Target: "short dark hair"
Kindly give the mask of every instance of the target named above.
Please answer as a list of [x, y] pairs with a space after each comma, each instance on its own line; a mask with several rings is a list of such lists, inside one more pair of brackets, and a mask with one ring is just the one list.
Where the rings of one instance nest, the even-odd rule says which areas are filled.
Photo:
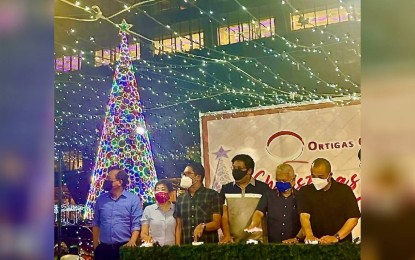
[[322, 166], [324, 166], [329, 172], [330, 174], [331, 172], [331, 165], [329, 161], [327, 159], [323, 158], [318, 158], [314, 160], [312, 164], [311, 168], [316, 168]]
[[195, 175], [198, 175], [202, 176], [202, 181], [205, 176], [205, 170], [203, 166], [202, 165], [202, 164], [196, 162], [192, 162], [186, 165], [190, 167], [194, 170]]
[[112, 170], [118, 170], [118, 171], [116, 175], [116, 179], [118, 180], [122, 180], [122, 184], [123, 188], [126, 188], [128, 186], [129, 182], [129, 177], [127, 173], [126, 172], [126, 171], [119, 169], [116, 168]]
[[73, 245], [71, 246], [70, 246], [69, 250], [69, 254], [71, 254], [78, 255], [79, 253], [79, 249], [77, 245]]
[[173, 191], [173, 187], [172, 183], [168, 180], [160, 180], [155, 184], [155, 188], [159, 185], [163, 185], [167, 187], [168, 192], [169, 192]]
[[243, 161], [247, 169], [252, 169], [252, 173], [254, 171], [255, 163], [252, 157], [246, 154], [239, 154], [235, 156], [234, 156], [232, 160], [232, 164], [233, 163], [236, 161]]

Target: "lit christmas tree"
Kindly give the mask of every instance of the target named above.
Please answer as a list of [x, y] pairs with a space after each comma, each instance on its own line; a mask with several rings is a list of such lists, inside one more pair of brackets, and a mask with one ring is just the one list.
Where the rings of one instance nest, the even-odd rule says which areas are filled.
[[102, 187], [104, 181], [110, 168], [115, 166], [125, 170], [128, 174], [130, 178], [130, 184], [128, 190], [139, 195], [143, 202], [153, 202], [154, 194], [154, 187], [157, 180], [151, 148], [135, 77], [133, 71], [132, 63], [129, 52], [127, 38], [127, 32], [131, 26], [124, 19], [119, 26], [122, 39], [119, 58], [117, 62], [114, 74], [112, 88], [107, 107], [104, 124], [101, 136], [90, 188], [86, 206], [86, 218], [92, 218], [92, 214], [96, 198], [103, 192]]
[[222, 145], [218, 151], [219, 152], [215, 152], [216, 156], [216, 160], [218, 160], [217, 169], [216, 167], [215, 175], [213, 180], [212, 189], [218, 191], [216, 192], [220, 192], [222, 185], [226, 184], [233, 181], [233, 179], [230, 175], [223, 158], [228, 158], [227, 153], [231, 150], [224, 150]]

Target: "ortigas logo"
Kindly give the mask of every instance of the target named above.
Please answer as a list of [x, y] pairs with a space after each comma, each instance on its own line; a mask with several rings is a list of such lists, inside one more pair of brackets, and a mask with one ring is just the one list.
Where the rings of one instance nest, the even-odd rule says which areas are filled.
[[[324, 142], [313, 140], [307, 142], [307, 146], [302, 136], [295, 132], [287, 130], [283, 130], [275, 133], [268, 138], [265, 149], [268, 155], [276, 159], [280, 162], [303, 162], [296, 160], [303, 154], [305, 147], [310, 151], [317, 151], [328, 150], [343, 149], [352, 148], [356, 146], [356, 142], [354, 140], [350, 140], [334, 141]], [[360, 145], [360, 137], [358, 142]]]

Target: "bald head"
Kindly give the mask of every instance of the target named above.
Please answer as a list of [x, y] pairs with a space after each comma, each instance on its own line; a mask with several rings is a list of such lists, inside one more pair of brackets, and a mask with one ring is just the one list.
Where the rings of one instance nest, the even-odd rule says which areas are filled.
[[291, 165], [284, 163], [279, 165], [278, 165], [276, 169], [276, 181], [290, 182], [291, 181], [295, 178], [295, 175], [293, 167]]

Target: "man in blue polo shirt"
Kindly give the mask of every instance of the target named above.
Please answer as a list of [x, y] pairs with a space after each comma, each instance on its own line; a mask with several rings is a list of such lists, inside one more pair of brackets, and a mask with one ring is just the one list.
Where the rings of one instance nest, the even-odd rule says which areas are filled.
[[120, 169], [114, 169], [109, 172], [103, 185], [103, 189], [108, 191], [97, 198], [95, 206], [93, 224], [93, 231], [94, 259], [97, 260], [103, 259], [108, 260], [119, 259], [119, 248], [124, 245], [132, 247], [136, 246], [136, 242], [141, 229], [140, 220], [143, 212], [141, 202], [138, 196], [126, 190], [128, 183], [128, 174], [124, 171]]

